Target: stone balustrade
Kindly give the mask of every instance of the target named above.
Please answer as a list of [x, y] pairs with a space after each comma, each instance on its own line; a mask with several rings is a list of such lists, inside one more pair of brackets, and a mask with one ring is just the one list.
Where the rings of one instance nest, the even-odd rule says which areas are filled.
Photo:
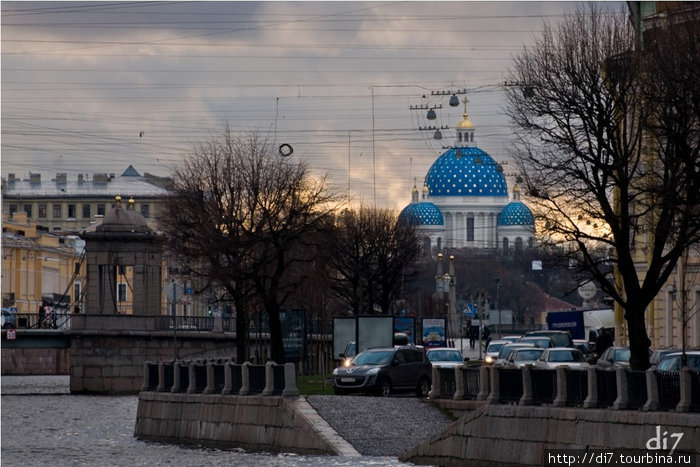
[[297, 397], [299, 393], [296, 386], [296, 373], [292, 362], [281, 365], [271, 362], [264, 365], [254, 365], [248, 362], [238, 364], [226, 359], [215, 359], [213, 360], [188, 360], [148, 362], [144, 363], [142, 391], [200, 394], [222, 394]]
[[617, 410], [700, 412], [700, 374], [686, 367], [679, 372], [658, 372], [652, 369], [642, 372], [621, 368], [614, 370], [605, 370], [592, 367], [585, 369], [575, 369], [560, 367], [555, 370], [538, 369], [528, 365], [519, 370], [487, 366], [475, 367], [458, 366], [454, 368], [433, 367], [431, 399], [469, 400], [485, 401], [490, 404], [545, 405], [556, 407], [609, 408]]

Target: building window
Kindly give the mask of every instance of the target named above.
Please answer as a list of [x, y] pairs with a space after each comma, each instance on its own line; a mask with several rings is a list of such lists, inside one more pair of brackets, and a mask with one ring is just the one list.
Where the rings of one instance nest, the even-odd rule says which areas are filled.
[[27, 215], [28, 218], [31, 218], [32, 214], [32, 204], [25, 204], [24, 207], [24, 211]]
[[507, 237], [504, 237], [503, 240], [503, 250], [506, 251], [508, 250], [509, 246], [509, 242]]
[[47, 216], [47, 205], [42, 203], [38, 205], [38, 217], [41, 218], [46, 218]]
[[68, 218], [70, 218], [74, 219], [76, 216], [76, 205], [74, 204], [69, 204], [68, 207]]
[[469, 217], [466, 221], [467, 237], [467, 241], [472, 242], [474, 241], [474, 219], [473, 217]]
[[53, 207], [53, 218], [61, 218], [62, 216], [62, 206], [59, 204], [54, 204]]
[[126, 302], [127, 300], [127, 284], [123, 283], [119, 283], [118, 285], [117, 294], [117, 301], [120, 302]]
[[82, 207], [82, 217], [86, 219], [90, 218], [91, 214], [91, 205], [89, 204], [83, 204]]
[[79, 305], [81, 297], [81, 284], [80, 282], [76, 282], [74, 286], [74, 300], [73, 300], [77, 307]]
[[105, 212], [105, 204], [97, 204], [97, 215], [104, 216]]
[[144, 218], [148, 218], [150, 214], [150, 205], [148, 204], [142, 204], [141, 207], [141, 214]]
[[518, 237], [515, 240], [515, 250], [519, 252], [522, 251], [523, 245], [523, 243], [522, 238]]
[[9, 207], [9, 215], [11, 216], [18, 211], [18, 205], [16, 204], [10, 204]]

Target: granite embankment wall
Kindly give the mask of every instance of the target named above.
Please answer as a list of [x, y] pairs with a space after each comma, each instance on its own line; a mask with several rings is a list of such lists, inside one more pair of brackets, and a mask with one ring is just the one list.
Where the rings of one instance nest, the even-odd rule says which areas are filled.
[[[400, 460], [417, 464], [453, 466], [462, 466], [466, 463], [473, 467], [518, 466], [546, 465], [548, 451], [556, 449], [599, 450], [632, 450], [637, 453], [668, 454], [668, 451], [646, 451], [647, 444], [651, 438], [658, 436], [656, 427], [660, 427], [660, 433], [683, 433], [676, 452], [689, 452], [697, 458], [700, 454], [700, 415], [696, 413], [621, 411], [616, 410], [498, 405], [492, 404], [479, 407], [454, 422], [441, 433], [431, 437], [401, 456]], [[668, 443], [676, 441], [673, 437]]]
[[2, 375], [67, 375], [70, 371], [70, 364], [69, 349], [65, 348], [2, 348]]
[[212, 394], [191, 394], [152, 392], [140, 392], [134, 436], [140, 439], [168, 442], [202, 444], [225, 447], [239, 447], [255, 451], [292, 452], [303, 454], [325, 454], [349, 456], [359, 456], [358, 452], [337, 434], [316, 412], [303, 397], [257, 396], [247, 396]]

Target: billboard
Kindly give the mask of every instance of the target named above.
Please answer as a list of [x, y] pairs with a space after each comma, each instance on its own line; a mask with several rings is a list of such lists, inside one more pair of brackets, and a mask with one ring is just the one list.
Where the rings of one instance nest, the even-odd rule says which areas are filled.
[[441, 347], [446, 347], [446, 318], [422, 318], [422, 340], [424, 348]]

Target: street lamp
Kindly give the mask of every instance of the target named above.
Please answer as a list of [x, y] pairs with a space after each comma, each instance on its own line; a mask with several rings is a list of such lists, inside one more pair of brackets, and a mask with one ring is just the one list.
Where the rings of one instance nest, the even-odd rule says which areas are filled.
[[500, 278], [496, 278], [495, 280], [496, 284], [496, 300], [495, 302], [496, 314], [498, 317], [498, 332], [499, 338], [502, 337], [502, 317], [500, 312], [499, 301]]

